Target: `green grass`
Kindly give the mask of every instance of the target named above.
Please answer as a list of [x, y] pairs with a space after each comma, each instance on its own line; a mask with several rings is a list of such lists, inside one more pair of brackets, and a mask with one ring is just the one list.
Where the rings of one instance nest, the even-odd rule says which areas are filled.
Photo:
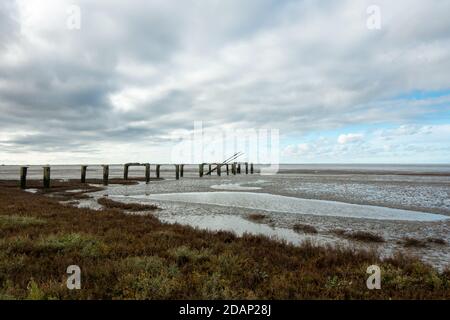
[[77, 233], [71, 233], [65, 234], [50, 235], [46, 237], [41, 239], [37, 244], [37, 248], [46, 251], [72, 251], [76, 250], [78, 252], [82, 255], [89, 256], [95, 256], [99, 255], [101, 248], [101, 243], [95, 237], [88, 235]]
[[20, 227], [36, 225], [44, 224], [47, 222], [44, 220], [33, 217], [14, 215], [0, 215], [0, 228], [5, 228]]

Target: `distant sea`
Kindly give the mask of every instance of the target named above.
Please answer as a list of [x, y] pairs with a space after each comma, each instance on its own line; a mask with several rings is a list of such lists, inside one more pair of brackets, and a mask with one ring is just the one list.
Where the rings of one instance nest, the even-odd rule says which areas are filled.
[[[450, 175], [450, 164], [280, 164], [279, 173], [293, 174], [310, 173], [325, 173], [329, 172], [336, 173], [365, 173], [369, 174], [373, 173], [386, 174], [416, 174]], [[63, 179], [75, 179], [80, 177], [80, 165], [51, 165], [51, 174], [52, 178]], [[0, 180], [15, 180], [19, 178], [20, 165], [0, 165]], [[42, 165], [31, 165], [28, 170], [28, 179], [38, 179], [42, 178]], [[102, 169], [101, 165], [96, 164], [88, 166], [88, 178], [101, 178], [102, 174]], [[123, 176], [123, 165], [110, 165], [110, 178], [117, 178]], [[174, 172], [174, 166], [169, 164], [163, 164], [161, 168], [161, 177], [172, 177]], [[184, 166], [185, 176], [196, 176], [198, 166], [193, 164]], [[130, 167], [130, 177], [143, 175], [144, 167]], [[151, 165], [151, 176], [154, 176], [155, 165]], [[255, 165], [256, 172], [262, 165]]]
[[342, 171], [340, 170], [349, 171], [366, 171], [371, 172], [375, 171], [378, 172], [389, 171], [393, 172], [428, 173], [450, 173], [450, 163], [448, 164], [283, 164], [279, 166], [281, 170], [321, 170]]

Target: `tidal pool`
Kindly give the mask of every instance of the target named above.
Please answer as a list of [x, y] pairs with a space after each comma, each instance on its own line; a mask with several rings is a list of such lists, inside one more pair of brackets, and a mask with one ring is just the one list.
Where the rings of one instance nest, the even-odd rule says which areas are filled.
[[244, 191], [259, 190], [262, 188], [260, 187], [242, 186], [241, 184], [237, 183], [234, 184], [230, 183], [228, 184], [212, 185], [210, 188], [218, 190], [240, 191]]
[[173, 193], [165, 194], [131, 195], [127, 198], [145, 200], [172, 201], [242, 208], [267, 211], [299, 214], [304, 215], [326, 216], [337, 217], [356, 218], [382, 220], [415, 221], [430, 222], [448, 220], [450, 217], [442, 215], [422, 212], [365, 205], [351, 204], [332, 201], [304, 199], [263, 193], [239, 192], [193, 192], [189, 193]]
[[258, 235], [264, 235], [279, 240], [284, 240], [289, 243], [298, 244], [307, 239], [312, 240], [317, 243], [321, 241], [312, 237], [296, 233], [295, 231], [283, 228], [273, 227], [263, 224], [254, 223], [246, 220], [238, 216], [228, 215], [213, 215], [209, 216], [201, 215], [188, 215], [186, 216], [169, 216], [161, 217], [162, 221], [170, 223], [179, 223], [202, 229], [217, 231], [223, 230], [232, 232], [239, 236], [241, 236], [246, 233]]

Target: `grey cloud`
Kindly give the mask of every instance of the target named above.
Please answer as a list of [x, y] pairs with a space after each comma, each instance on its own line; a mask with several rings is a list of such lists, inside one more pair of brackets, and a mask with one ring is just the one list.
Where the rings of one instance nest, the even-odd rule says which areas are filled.
[[13, 0], [5, 0], [0, 3], [0, 31], [1, 29], [0, 38], [0, 49], [6, 45], [9, 42], [14, 39], [18, 35], [19, 25], [15, 3]]
[[[417, 105], [410, 101], [392, 98], [413, 90], [442, 90], [449, 83], [450, 55], [450, 22], [446, 17], [450, 4], [442, 1], [379, 1], [384, 19], [382, 30], [373, 32], [365, 28], [365, 9], [371, 2], [287, 1], [261, 0], [245, 1], [150, 1], [142, 2], [107, 1], [78, 1], [82, 11], [82, 29], [71, 32], [49, 17], [48, 25], [28, 29], [32, 36], [21, 33], [20, 7], [13, 1], [3, 1], [0, 7], [0, 56], [10, 53], [13, 47], [20, 48], [17, 57], [0, 60], [0, 132], [19, 133], [19, 137], [0, 138], [8, 147], [5, 152], [14, 152], [14, 147], [34, 149], [38, 146], [70, 151], [75, 148], [87, 148], [96, 141], [121, 143], [146, 140], [152, 143], [167, 143], [171, 133], [177, 130], [191, 130], [195, 120], [205, 120], [207, 126], [232, 125], [242, 127], [270, 127], [300, 133], [340, 128], [348, 125], [393, 122], [407, 122], [429, 112], [433, 103]], [[111, 100], [111, 96], [122, 96], [132, 107], [122, 109]], [[136, 70], [126, 75], [121, 68], [131, 61]], [[148, 95], [134, 94], [133, 88]]]

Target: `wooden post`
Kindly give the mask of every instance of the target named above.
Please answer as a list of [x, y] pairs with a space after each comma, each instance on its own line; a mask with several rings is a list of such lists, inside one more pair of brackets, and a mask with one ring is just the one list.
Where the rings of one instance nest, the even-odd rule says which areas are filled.
[[145, 175], [146, 183], [148, 184], [150, 181], [150, 164], [145, 164]]
[[199, 164], [199, 177], [202, 178], [204, 173], [204, 164], [202, 163], [203, 164]]
[[160, 176], [160, 166], [158, 163], [156, 166], [156, 178], [158, 178], [159, 180]]
[[221, 164], [217, 164], [217, 175], [220, 176], [221, 176]]
[[128, 180], [129, 166], [130, 165], [126, 164], [124, 166], [124, 180]]
[[179, 165], [175, 165], [175, 174], [176, 180], [179, 180], [180, 167]]
[[245, 174], [248, 174], [249, 173], [248, 166], [248, 162], [245, 162]]
[[108, 185], [109, 173], [109, 165], [102, 165], [103, 169], [103, 183], [104, 185]]
[[47, 166], [43, 167], [43, 182], [44, 188], [50, 188], [50, 166]]
[[237, 168], [237, 173], [240, 174], [241, 174], [241, 165], [242, 164], [238, 163]]
[[229, 166], [230, 165], [226, 164], [226, 172], [228, 176], [229, 174]]
[[82, 165], [81, 168], [81, 180], [80, 178], [81, 183], [86, 183], [86, 177], [87, 167], [86, 165]]
[[253, 162], [252, 164], [251, 162], [250, 167], [250, 173], [253, 174], [254, 172]]
[[20, 170], [20, 187], [23, 189], [27, 188], [26, 187], [26, 183], [27, 171], [28, 167], [21, 167]]
[[232, 166], [232, 174], [235, 175], [236, 175], [236, 163], [233, 163]]
[[180, 177], [183, 177], [184, 175], [184, 164], [181, 164], [180, 167]]
[[212, 167], [212, 166], [210, 163], [208, 167], [209, 168], [208, 173], [209, 171], [209, 175], [211, 175]]

